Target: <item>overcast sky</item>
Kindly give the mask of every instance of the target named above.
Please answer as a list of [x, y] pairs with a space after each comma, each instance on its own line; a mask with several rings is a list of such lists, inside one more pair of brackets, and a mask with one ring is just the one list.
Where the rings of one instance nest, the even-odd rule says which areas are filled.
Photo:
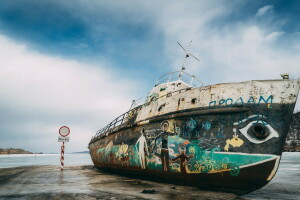
[[[163, 1], [114, 0], [110, 1], [98, 0], [73, 0], [69, 1], [53, 0], [1, 0], [0, 12], [0, 148], [21, 148], [34, 152], [59, 152], [59, 144], [57, 140], [59, 126], [66, 125], [71, 128], [70, 141], [66, 147], [67, 152], [85, 151], [90, 139], [97, 131], [119, 115], [129, 109], [132, 100], [145, 96], [153, 86], [157, 78], [165, 73], [180, 69], [183, 61], [184, 53], [177, 44], [177, 40], [186, 47], [192, 39], [191, 52], [200, 59], [200, 63], [192, 59], [187, 62], [187, 72], [194, 74], [207, 85], [216, 83], [279, 78], [281, 73], [290, 73], [292, 78], [300, 78], [300, 2], [296, 0], [255, 0], [251, 1], [241, 0], [180, 1], [175, 0]], [[299, 102], [296, 109], [300, 110]]]

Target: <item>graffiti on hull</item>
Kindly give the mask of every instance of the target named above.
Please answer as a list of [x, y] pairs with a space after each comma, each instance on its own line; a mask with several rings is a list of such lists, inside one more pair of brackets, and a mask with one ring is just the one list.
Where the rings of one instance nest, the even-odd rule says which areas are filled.
[[228, 107], [236, 105], [240, 105], [250, 104], [254, 106], [259, 105], [264, 103], [267, 104], [268, 108], [272, 108], [273, 98], [273, 96], [271, 95], [266, 98], [262, 96], [261, 96], [257, 99], [258, 98], [251, 97], [248, 99], [246, 99], [242, 97], [236, 98], [238, 99], [229, 98], [225, 99], [221, 99], [218, 101], [211, 101], [208, 106], [209, 108], [224, 107]]
[[231, 175], [236, 176], [240, 173], [240, 167], [262, 161], [270, 158], [267, 156], [257, 156], [249, 154], [231, 154], [226, 152], [239, 152], [239, 148], [243, 147], [247, 143], [258, 145], [278, 136], [278, 132], [270, 124], [266, 116], [259, 114], [246, 115], [236, 115], [230, 128], [216, 118], [211, 117], [201, 118], [192, 118], [179, 120], [171, 119], [149, 126], [142, 126], [134, 129], [136, 137], [133, 142], [126, 144], [115, 143], [120, 135], [116, 134], [115, 138], [111, 137], [110, 141], [107, 141], [97, 150], [99, 162], [109, 165], [113, 165], [138, 168], [142, 170], [156, 170], [168, 173], [212, 173], [229, 171]]

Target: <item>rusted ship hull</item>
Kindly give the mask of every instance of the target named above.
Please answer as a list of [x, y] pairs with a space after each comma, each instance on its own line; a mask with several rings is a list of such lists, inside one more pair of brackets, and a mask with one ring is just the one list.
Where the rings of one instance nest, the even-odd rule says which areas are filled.
[[108, 129], [101, 135], [97, 135], [91, 141], [89, 145], [90, 152], [94, 165], [100, 168], [120, 170], [152, 177], [177, 184], [183, 184], [216, 190], [232, 192], [239, 194], [247, 193], [262, 187], [273, 178], [277, 170], [297, 97], [299, 89], [299, 80], [276, 80], [272, 81], [254, 81], [232, 84], [221, 84], [192, 89], [188, 88], [183, 91], [174, 93], [159, 94], [161, 90], [158, 90], [157, 99], [151, 100], [145, 104], [128, 112], [126, 121], [119, 126]]

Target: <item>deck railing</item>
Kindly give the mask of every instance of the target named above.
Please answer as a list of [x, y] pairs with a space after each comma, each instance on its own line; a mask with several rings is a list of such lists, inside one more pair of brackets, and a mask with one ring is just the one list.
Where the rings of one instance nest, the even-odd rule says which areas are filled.
[[112, 132], [116, 130], [118, 130], [124, 126], [121, 125], [127, 125], [126, 121], [127, 122], [131, 122], [130, 121], [134, 116], [135, 118], [136, 113], [140, 106], [139, 106], [137, 107], [136, 107], [123, 114], [116, 118], [106, 126], [103, 128], [97, 131], [95, 136], [92, 139], [100, 137], [105, 134], [106, 135], [107, 135]]
[[162, 76], [157, 80], [156, 85], [157, 87], [157, 85], [169, 82], [176, 81], [182, 81], [184, 82], [191, 87], [199, 87], [203, 86], [203, 83], [199, 80], [193, 75], [191, 75], [183, 71], [177, 71], [173, 72], [167, 73]]

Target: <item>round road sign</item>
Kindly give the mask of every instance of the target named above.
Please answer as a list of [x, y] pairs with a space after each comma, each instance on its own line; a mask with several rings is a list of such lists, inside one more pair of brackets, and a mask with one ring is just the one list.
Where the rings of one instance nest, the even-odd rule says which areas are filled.
[[60, 135], [64, 137], [68, 136], [70, 132], [70, 129], [66, 126], [62, 126], [61, 128], [60, 126], [59, 133]]

